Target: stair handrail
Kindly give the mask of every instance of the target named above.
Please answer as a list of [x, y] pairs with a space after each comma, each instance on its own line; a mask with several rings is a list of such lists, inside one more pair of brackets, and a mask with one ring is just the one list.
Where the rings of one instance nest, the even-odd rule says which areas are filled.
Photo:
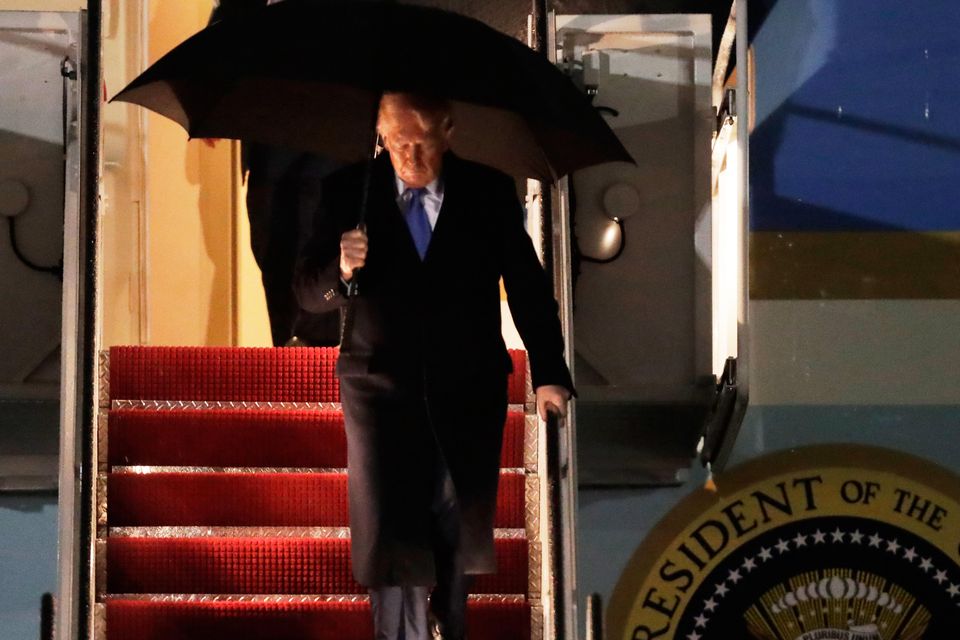
[[561, 480], [563, 472], [560, 455], [560, 436], [561, 414], [556, 410], [548, 407], [546, 425], [546, 463], [549, 503], [549, 519], [548, 542], [550, 554], [552, 611], [553, 615], [553, 640], [565, 640], [566, 635], [565, 623], [566, 619], [564, 591], [565, 579], [563, 549], [564, 545], [563, 533]]
[[40, 640], [53, 640], [55, 629], [54, 624], [55, 602], [52, 594], [48, 592], [43, 594], [41, 598], [40, 619]]
[[602, 605], [602, 596], [598, 593], [593, 593], [587, 597], [586, 604], [586, 619], [587, 625], [586, 640], [604, 640]]

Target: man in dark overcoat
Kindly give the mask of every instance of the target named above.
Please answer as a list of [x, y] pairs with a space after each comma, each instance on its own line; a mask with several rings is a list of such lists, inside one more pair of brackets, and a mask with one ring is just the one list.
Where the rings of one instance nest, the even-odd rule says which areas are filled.
[[[343, 306], [350, 285], [358, 289], [349, 304], [338, 369], [347, 432], [352, 561], [356, 579], [370, 589], [377, 638], [462, 638], [470, 575], [495, 571], [493, 528], [510, 361], [501, 332], [500, 281], [502, 277], [512, 316], [527, 349], [538, 408], [544, 417], [549, 404], [564, 412], [572, 389], [555, 299], [524, 226], [514, 181], [497, 170], [461, 159], [448, 151], [453, 122], [446, 102], [408, 94], [386, 94], [382, 101], [378, 126], [386, 149], [373, 164], [365, 228], [357, 229], [364, 179], [364, 166], [353, 166], [334, 174], [324, 183], [321, 225], [302, 255], [295, 286], [302, 307], [318, 313]], [[427, 631], [427, 593], [434, 583], [430, 605], [431, 629]]]

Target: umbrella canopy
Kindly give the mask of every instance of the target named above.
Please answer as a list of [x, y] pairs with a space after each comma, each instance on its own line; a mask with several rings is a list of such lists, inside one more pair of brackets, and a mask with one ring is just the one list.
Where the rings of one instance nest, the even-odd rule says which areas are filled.
[[466, 16], [429, 8], [388, 3], [287, 0], [211, 25], [171, 50], [113, 98], [144, 106], [181, 124], [191, 137], [243, 139], [331, 155], [346, 161], [361, 160], [371, 153], [371, 132], [382, 92], [403, 91], [448, 98], [452, 105], [455, 128], [451, 148], [460, 156], [501, 169], [514, 176], [553, 180], [576, 169], [604, 162], [633, 160], [585, 96], [548, 60], [516, 40]]

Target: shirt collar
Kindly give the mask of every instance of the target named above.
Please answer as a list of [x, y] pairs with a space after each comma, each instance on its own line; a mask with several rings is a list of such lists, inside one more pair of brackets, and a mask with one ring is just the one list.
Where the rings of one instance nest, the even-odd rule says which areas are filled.
[[[437, 197], [442, 197], [443, 193], [443, 184], [440, 177], [438, 177], [426, 185], [427, 195]], [[398, 197], [403, 197], [407, 189], [408, 188], [403, 180], [395, 174], [395, 181]]]

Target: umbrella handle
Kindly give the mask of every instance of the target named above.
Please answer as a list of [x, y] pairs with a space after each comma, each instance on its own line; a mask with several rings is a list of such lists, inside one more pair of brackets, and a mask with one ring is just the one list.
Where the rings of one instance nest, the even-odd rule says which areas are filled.
[[[362, 271], [362, 267], [354, 270], [350, 281], [346, 286], [346, 294], [348, 298], [351, 298], [358, 294], [358, 283], [360, 274]], [[366, 233], [366, 226], [365, 222], [361, 222], [356, 225], [355, 229]]]
[[[371, 124], [371, 137], [370, 152], [365, 165], [361, 198], [356, 229], [366, 231], [366, 216], [369, 205], [369, 198], [370, 188], [376, 157], [376, 152], [380, 138], [377, 126], [379, 115], [380, 104], [383, 94], [382, 90], [377, 96], [375, 109]], [[348, 296], [352, 298], [357, 292], [355, 284], [357, 280], [356, 275], [348, 288]]]
[[[367, 160], [365, 167], [358, 220], [356, 228], [366, 230], [366, 216], [369, 203], [369, 195], [372, 176], [374, 167], [376, 147], [379, 140], [379, 134], [377, 128], [381, 100], [383, 95], [382, 90], [377, 97], [371, 124], [371, 134], [370, 155]], [[341, 351], [349, 351], [353, 331], [354, 301], [359, 292], [358, 283], [362, 269], [355, 272], [347, 288], [347, 304], [343, 313], [341, 327]]]
[[[347, 302], [341, 317], [340, 336], [340, 348], [341, 352], [349, 352], [352, 333], [354, 314], [354, 302], [359, 293], [359, 282], [363, 268], [354, 269], [350, 282], [346, 286], [346, 292]], [[365, 231], [366, 227], [365, 222], [360, 222], [356, 227], [356, 229]]]

